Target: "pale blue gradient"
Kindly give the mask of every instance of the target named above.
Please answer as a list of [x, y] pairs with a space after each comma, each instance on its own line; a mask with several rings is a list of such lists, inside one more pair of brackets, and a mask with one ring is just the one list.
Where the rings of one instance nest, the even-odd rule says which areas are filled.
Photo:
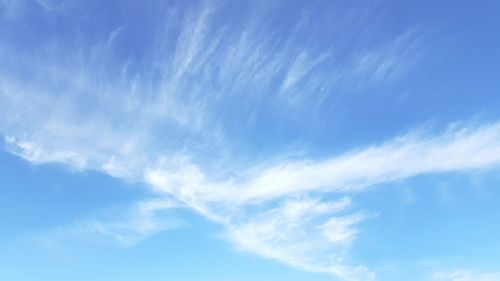
[[0, 0], [0, 243], [0, 281], [117, 280], [214, 280], [263, 280], [500, 281], [500, 175], [500, 2], [491, 0], [467, 1], [126, 1]]

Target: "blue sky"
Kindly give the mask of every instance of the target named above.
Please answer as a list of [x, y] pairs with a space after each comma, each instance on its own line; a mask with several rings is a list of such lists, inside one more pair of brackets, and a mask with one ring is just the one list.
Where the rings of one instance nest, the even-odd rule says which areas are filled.
[[225, 281], [265, 280], [500, 281], [500, 189], [500, 82], [500, 2], [491, 0], [467, 1], [126, 1], [0, 0], [0, 281], [48, 280], [182, 280]]

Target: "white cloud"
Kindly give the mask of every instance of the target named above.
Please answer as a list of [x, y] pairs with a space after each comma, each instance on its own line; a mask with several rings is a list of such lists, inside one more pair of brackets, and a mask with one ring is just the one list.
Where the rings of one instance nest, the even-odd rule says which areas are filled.
[[[142, 115], [141, 103], [132, 102], [133, 108], [124, 110], [125, 115], [96, 117], [82, 121], [76, 113], [78, 100], [72, 96], [60, 97], [45, 93], [36, 97], [28, 89], [4, 79], [0, 97], [3, 101], [2, 128], [10, 151], [34, 163], [61, 162], [79, 169], [96, 169], [127, 180], [143, 181], [151, 185], [155, 192], [165, 193], [212, 220], [226, 226], [228, 239], [241, 249], [309, 271], [328, 272], [349, 280], [365, 279], [372, 275], [367, 269], [348, 266], [342, 261], [349, 247], [359, 234], [356, 226], [364, 217], [359, 213], [337, 214], [328, 203], [300, 196], [311, 194], [358, 192], [374, 184], [399, 180], [421, 174], [472, 170], [492, 167], [500, 163], [500, 124], [493, 123], [476, 126], [455, 127], [440, 135], [416, 135], [411, 133], [380, 144], [359, 149], [322, 160], [284, 160], [277, 164], [268, 166], [257, 165], [238, 172], [238, 177], [211, 178], [204, 169], [189, 157], [169, 154], [157, 154], [156, 144], [151, 141], [153, 132], [141, 130], [143, 124], [148, 128], [157, 121], [158, 115]], [[133, 220], [125, 223], [92, 224], [99, 233], [111, 235], [121, 241], [135, 240], [127, 235], [128, 228], [138, 229], [139, 238], [157, 232], [156, 222], [139, 225]], [[126, 127], [118, 126], [114, 119], [129, 114], [138, 114], [124, 119], [128, 123]], [[322, 241], [330, 251], [319, 249], [315, 241]], [[66, 106], [61, 109], [49, 110], [54, 103]], [[32, 100], [31, 107], [25, 107], [25, 100]], [[149, 213], [154, 214], [163, 208], [156, 208]], [[95, 93], [102, 93], [103, 88], [97, 87]], [[282, 236], [291, 232], [294, 236]], [[156, 108], [146, 105], [146, 109]]]
[[220, 182], [210, 181], [199, 168], [191, 163], [183, 163], [176, 167], [174, 171], [155, 169], [146, 172], [146, 180], [159, 190], [174, 194], [180, 193], [203, 197], [208, 201], [242, 204], [264, 202], [306, 192], [355, 192], [379, 183], [395, 181], [422, 174], [474, 170], [495, 166], [500, 163], [500, 122], [482, 126], [456, 129], [437, 136], [416, 136], [411, 133], [382, 144], [356, 150], [323, 160], [283, 161], [276, 165], [263, 168], [257, 171], [252, 168], [250, 173], [241, 173], [243, 179], [230, 179]]
[[305, 76], [316, 66], [328, 57], [328, 54], [324, 54], [314, 60], [310, 59], [307, 54], [301, 52], [295, 59], [287, 73], [286, 77], [283, 82], [282, 86], [282, 90], [286, 90], [291, 87], [293, 87], [297, 83]]
[[57, 0], [35, 0], [35, 2], [47, 11], [51, 11], [59, 9], [63, 7], [64, 5], [63, 1]]
[[35, 239], [42, 247], [51, 247], [56, 244], [59, 247], [65, 247], [73, 243], [84, 241], [92, 243], [102, 240], [115, 242], [121, 247], [130, 247], [147, 238], [160, 232], [180, 227], [185, 223], [175, 216], [170, 210], [181, 207], [174, 201], [170, 199], [158, 198], [138, 202], [131, 206], [126, 208], [121, 207], [115, 210], [108, 210], [104, 218], [88, 218], [63, 226], [58, 227], [39, 233]]
[[[146, 181], [158, 191], [167, 193], [206, 216], [227, 226], [229, 239], [240, 248], [306, 270], [322, 272], [331, 272], [348, 280], [368, 280], [348, 275], [341, 260], [352, 241], [357, 238], [358, 229], [354, 226], [366, 217], [360, 214], [339, 215], [335, 213], [347, 207], [349, 200], [327, 203], [302, 197], [301, 194], [347, 193], [358, 192], [375, 184], [401, 180], [421, 174], [464, 171], [493, 167], [500, 163], [500, 123], [494, 123], [477, 127], [453, 128], [443, 134], [435, 136], [418, 136], [411, 133], [381, 144], [357, 150], [324, 160], [286, 161], [276, 165], [258, 169], [250, 168], [250, 173], [241, 172], [242, 178], [231, 178], [220, 181], [211, 180], [198, 166], [184, 159], [155, 170], [146, 171]], [[324, 249], [328, 249], [329, 258], [325, 258]], [[362, 270], [363, 274], [371, 275], [370, 271]]]
[[123, 245], [126, 246], [130, 246], [146, 238], [159, 232], [178, 227], [183, 224], [179, 219], [175, 218], [171, 215], [166, 217], [161, 215], [163, 213], [168, 210], [181, 207], [175, 201], [168, 199], [154, 199], [152, 200], [139, 202], [129, 210], [127, 212], [129, 215], [125, 219], [119, 220], [113, 219], [113, 221], [93, 221], [88, 223], [93, 224], [96, 233], [113, 237]]
[[[452, 129], [442, 134], [422, 136], [409, 134], [378, 144], [322, 159], [283, 160], [270, 166], [255, 163], [236, 171], [229, 169], [215, 175], [199, 154], [224, 151], [231, 144], [220, 120], [234, 116], [219, 116], [218, 112], [228, 109], [228, 101], [243, 111], [251, 111], [254, 104], [261, 105], [289, 99], [284, 93], [302, 83], [320, 85], [312, 76], [325, 78], [330, 74], [319, 71], [320, 65], [328, 59], [327, 55], [316, 56], [306, 48], [297, 54], [286, 45], [272, 45], [270, 39], [259, 36], [254, 21], [233, 34], [215, 26], [210, 17], [216, 11], [208, 4], [186, 14], [176, 37], [169, 33], [158, 40], [176, 39], [171, 52], [164, 55], [162, 41], [152, 52], [152, 57], [139, 58], [143, 64], [152, 66], [145, 73], [129, 70], [129, 63], [112, 63], [110, 49], [118, 33], [123, 34], [128, 29], [116, 29], [100, 44], [65, 54], [61, 42], [52, 42], [54, 46], [37, 54], [18, 55], [14, 64], [38, 78], [28, 81], [9, 72], [0, 73], [0, 133], [6, 137], [7, 150], [34, 163], [59, 162], [77, 169], [99, 170], [118, 178], [146, 183], [161, 198], [167, 194], [171, 200], [147, 201], [132, 207], [130, 216], [109, 221], [90, 220], [69, 227], [69, 231], [78, 235], [107, 235], [127, 245], [174, 226], [157, 215], [180, 206], [190, 208], [226, 228], [225, 236], [237, 248], [308, 271], [329, 273], [348, 280], [371, 280], [375, 276], [365, 267], [348, 265], [349, 249], [360, 233], [358, 225], [369, 215], [353, 209], [346, 195], [361, 191], [375, 184], [400, 180], [422, 174], [473, 170], [491, 167], [500, 164], [500, 122]], [[357, 74], [377, 81], [392, 77], [407, 70], [413, 63], [411, 35], [403, 35], [383, 51], [361, 55], [354, 72], [347, 70], [347, 76]], [[304, 99], [303, 110], [308, 110], [308, 101]], [[223, 165], [232, 166], [231, 160], [224, 160]], [[283, 104], [269, 106], [277, 111]]]
[[392, 41], [372, 50], [369, 50], [361, 54], [355, 59], [353, 67], [353, 72], [372, 81], [379, 82], [390, 82], [401, 76], [407, 72], [420, 60], [422, 53], [421, 41], [417, 36], [419, 35], [415, 29], [410, 29]]
[[351, 243], [356, 235], [355, 224], [362, 220], [362, 215], [358, 214], [350, 215], [337, 215], [351, 204], [349, 198], [343, 198], [333, 202], [322, 202], [316, 199], [306, 198], [294, 198], [278, 204], [278, 206], [265, 211], [252, 214], [247, 219], [239, 217], [238, 221], [228, 227], [227, 237], [238, 249], [250, 252], [307, 271], [333, 274], [346, 280], [373, 280], [374, 274], [364, 267], [354, 267], [346, 265], [343, 260], [345, 250]]

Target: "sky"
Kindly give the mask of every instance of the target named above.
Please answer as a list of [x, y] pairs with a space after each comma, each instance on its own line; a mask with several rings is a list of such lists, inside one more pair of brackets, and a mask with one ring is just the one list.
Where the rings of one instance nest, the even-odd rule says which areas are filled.
[[465, 1], [405, 0], [342, 1], [254, 0], [117, 1], [0, 0], [0, 281], [118, 280], [131, 281], [253, 281], [257, 280], [358, 281], [500, 281], [500, 269], [500, 1], [490, 0]]

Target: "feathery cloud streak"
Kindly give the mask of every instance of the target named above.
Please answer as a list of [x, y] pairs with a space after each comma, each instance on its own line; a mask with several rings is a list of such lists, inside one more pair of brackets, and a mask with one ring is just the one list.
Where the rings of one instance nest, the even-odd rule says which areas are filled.
[[[168, 11], [173, 15], [164, 22], [165, 30], [154, 31], [151, 47], [143, 56], [127, 58], [126, 64], [116, 54], [120, 47], [120, 37], [127, 35], [127, 24], [112, 28], [97, 43], [90, 41], [65, 53], [67, 42], [43, 42], [41, 50], [18, 54], [14, 46], [0, 46], [7, 65], [14, 66], [14, 71], [0, 67], [0, 133], [5, 136], [8, 150], [34, 163], [58, 162], [79, 169], [98, 170], [121, 179], [147, 183], [154, 192], [171, 197], [175, 204], [144, 202], [136, 211], [137, 217], [116, 223], [84, 223], [96, 232], [113, 236], [127, 245], [169, 227], [154, 218], [156, 213], [179, 206], [188, 207], [225, 227], [225, 237], [240, 249], [308, 271], [331, 273], [347, 280], [371, 280], [375, 276], [365, 266], [351, 266], [344, 261], [359, 233], [358, 224], [372, 215], [352, 208], [350, 195], [376, 184], [406, 179], [421, 174], [472, 170], [492, 167], [500, 163], [500, 124], [494, 123], [452, 129], [442, 134], [424, 136], [411, 133], [386, 142], [321, 159], [283, 160], [270, 166], [256, 162], [240, 169], [213, 169], [214, 154], [221, 155], [238, 145], [234, 134], [240, 130], [255, 134], [265, 122], [284, 122], [281, 116], [307, 112], [319, 102], [336, 93], [338, 83], [347, 80], [381, 82], [390, 81], [406, 73], [415, 63], [418, 41], [414, 31], [400, 34], [383, 46], [366, 46], [366, 51], [348, 55], [342, 60], [336, 56], [335, 46], [321, 47], [302, 44], [293, 35], [301, 30], [302, 21], [289, 36], [274, 38], [258, 21], [264, 17], [249, 13], [234, 29], [213, 19], [218, 10], [207, 2], [193, 8]], [[269, 116], [265, 121], [251, 123], [254, 116]], [[223, 166], [233, 167], [233, 159], [223, 159]]]

